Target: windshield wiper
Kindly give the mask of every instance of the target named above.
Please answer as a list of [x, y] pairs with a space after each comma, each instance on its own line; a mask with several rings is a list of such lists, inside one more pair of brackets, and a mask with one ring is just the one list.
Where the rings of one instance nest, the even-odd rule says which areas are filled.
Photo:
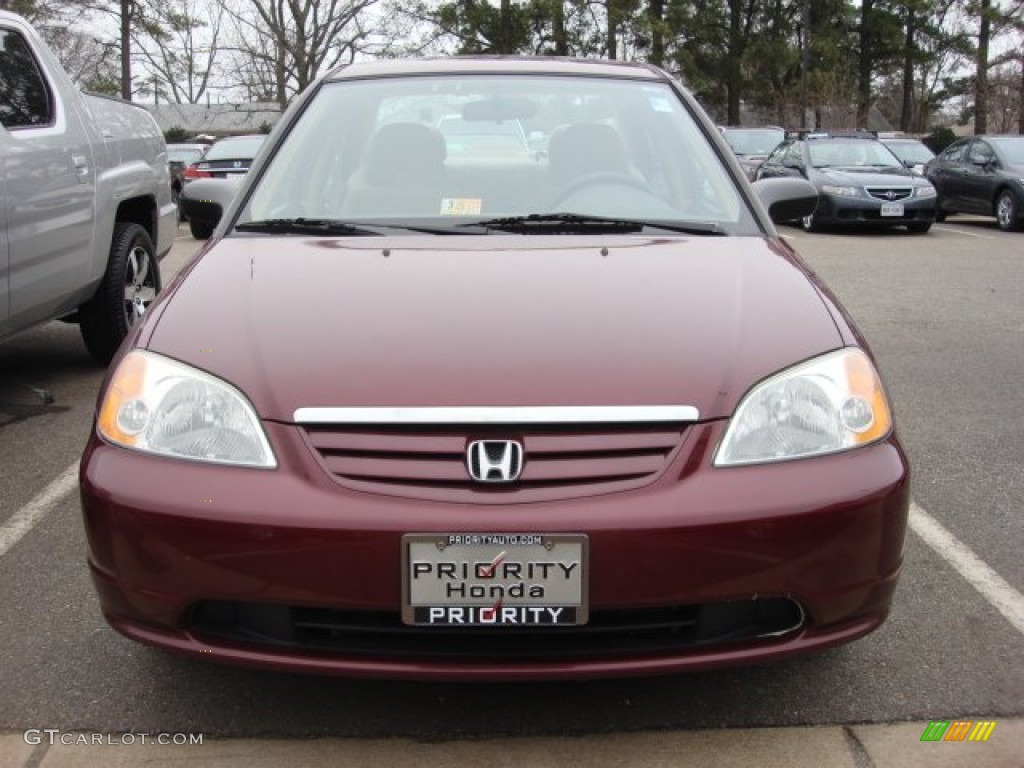
[[307, 218], [298, 217], [260, 220], [245, 222], [235, 226], [235, 230], [254, 232], [335, 235], [348, 235], [359, 236], [380, 235], [378, 231], [339, 220]]
[[716, 224], [704, 222], [688, 222], [684, 223], [615, 218], [571, 213], [550, 213], [498, 218], [465, 223], [458, 226], [469, 227], [481, 227], [487, 229], [525, 233], [548, 233], [552, 231], [569, 231], [575, 233], [579, 232], [598, 231], [618, 233], [636, 233], [651, 228], [674, 232], [702, 235], [725, 235], [724, 231]]
[[299, 217], [251, 221], [236, 225], [235, 230], [255, 232], [364, 236], [379, 236], [387, 234], [389, 229], [436, 235], [465, 235], [470, 233], [453, 229], [449, 227], [435, 227], [396, 223], [388, 221], [370, 224], [342, 220], [305, 218]]

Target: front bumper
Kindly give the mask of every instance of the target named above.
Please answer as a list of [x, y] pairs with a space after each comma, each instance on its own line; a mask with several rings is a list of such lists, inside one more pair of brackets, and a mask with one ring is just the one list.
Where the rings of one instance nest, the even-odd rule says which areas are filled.
[[[107, 445], [94, 435], [82, 460], [81, 487], [90, 565], [104, 614], [114, 628], [131, 638], [190, 656], [261, 667], [345, 675], [431, 679], [504, 680], [662, 673], [779, 658], [856, 639], [879, 626], [888, 612], [902, 560], [909, 496], [908, 466], [895, 438], [840, 455], [773, 465], [715, 469], [709, 465], [725, 424], [694, 425], [667, 471], [645, 488], [582, 499], [507, 505], [454, 504], [359, 492], [342, 487], [323, 472], [294, 428], [267, 424], [281, 467], [273, 471], [239, 469], [156, 458]], [[590, 539], [589, 603], [592, 617], [614, 617], [622, 612], [730, 605], [767, 599], [799, 605], [800, 622], [782, 632], [640, 649], [616, 635], [603, 648], [582, 653], [556, 643], [534, 654], [442, 653], [439, 642], [400, 624], [401, 585], [400, 540], [405, 532], [489, 532], [586, 533]], [[210, 605], [267, 608], [276, 616], [313, 610], [382, 617], [400, 645], [327, 648], [257, 631], [219, 632], [203, 619]]]
[[827, 225], [859, 225], [895, 226], [918, 223], [934, 223], [936, 212], [936, 197], [919, 199], [915, 198], [893, 201], [903, 206], [903, 214], [898, 216], [882, 215], [882, 208], [885, 201], [869, 197], [853, 197], [823, 194], [819, 191], [819, 203], [814, 215], [815, 222]]

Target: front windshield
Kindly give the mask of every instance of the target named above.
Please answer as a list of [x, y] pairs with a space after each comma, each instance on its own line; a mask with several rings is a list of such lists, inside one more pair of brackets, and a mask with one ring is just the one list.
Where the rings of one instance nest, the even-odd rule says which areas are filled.
[[828, 167], [842, 167], [901, 168], [902, 164], [894, 154], [881, 142], [863, 139], [841, 140], [826, 140], [814, 139], [808, 144], [811, 163], [815, 168]]
[[772, 129], [744, 130], [729, 129], [724, 132], [724, 136], [736, 154], [752, 156], [766, 156], [780, 144], [785, 139], [785, 131]]
[[899, 158], [904, 161], [920, 164], [926, 163], [935, 156], [923, 143], [911, 141], [903, 142], [899, 141], [890, 143], [886, 142], [886, 146]]
[[254, 158], [265, 139], [264, 135], [256, 137], [244, 137], [222, 140], [212, 145], [202, 159], [208, 161], [224, 159]]
[[706, 222], [733, 232], [739, 224], [756, 233], [754, 221], [721, 161], [682, 101], [667, 84], [620, 78], [514, 75], [448, 75], [355, 79], [324, 83], [271, 160], [240, 215], [239, 222], [294, 219], [396, 223], [446, 228], [497, 217], [560, 213], [666, 222]]
[[1007, 137], [1003, 138], [996, 138], [989, 140], [994, 144], [1005, 163], [1012, 165], [1024, 165], [1024, 137]]
[[168, 148], [168, 160], [171, 162], [178, 162], [188, 164], [195, 162], [202, 156], [204, 150], [195, 148], [176, 149]]

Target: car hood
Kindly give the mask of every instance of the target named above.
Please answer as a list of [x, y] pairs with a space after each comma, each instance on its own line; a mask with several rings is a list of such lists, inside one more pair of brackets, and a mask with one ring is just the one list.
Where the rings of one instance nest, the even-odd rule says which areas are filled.
[[919, 185], [925, 183], [918, 174], [906, 168], [901, 168], [882, 171], [876, 169], [856, 167], [817, 169], [814, 180], [819, 183], [840, 185], [869, 186]]
[[728, 416], [751, 384], [793, 363], [842, 346], [840, 333], [818, 290], [780, 242], [757, 237], [665, 237], [469, 236], [454, 237], [330, 238], [235, 236], [219, 241], [172, 285], [156, 313], [145, 347], [214, 373], [247, 393], [262, 418], [290, 422], [297, 408], [323, 406], [693, 405], [703, 419]]

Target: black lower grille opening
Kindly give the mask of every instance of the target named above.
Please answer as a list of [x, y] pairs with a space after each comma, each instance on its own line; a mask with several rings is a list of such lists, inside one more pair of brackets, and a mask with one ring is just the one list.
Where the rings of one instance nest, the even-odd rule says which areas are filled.
[[190, 628], [197, 636], [284, 649], [336, 653], [340, 655], [417, 660], [536, 660], [583, 657], [610, 658], [678, 652], [693, 648], [785, 634], [802, 626], [804, 614], [798, 604], [787, 598], [762, 598], [700, 605], [629, 610], [592, 611], [589, 623], [583, 626], [541, 627], [462, 628], [405, 626], [396, 612], [354, 611], [208, 600], [197, 604], [191, 614]]

